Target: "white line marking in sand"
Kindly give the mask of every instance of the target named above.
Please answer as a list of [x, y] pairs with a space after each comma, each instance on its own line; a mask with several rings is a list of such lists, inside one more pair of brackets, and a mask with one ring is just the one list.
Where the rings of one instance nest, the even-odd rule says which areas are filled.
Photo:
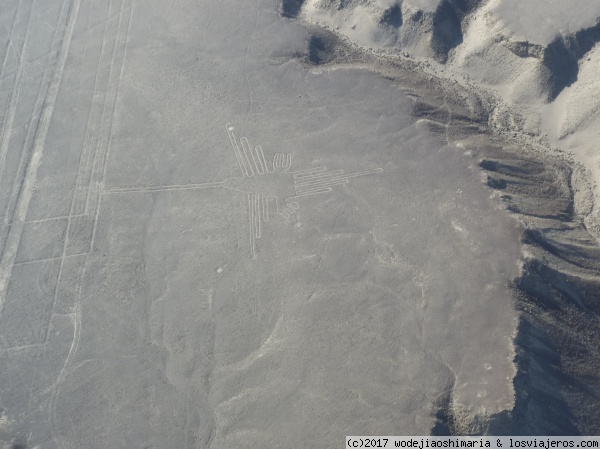
[[23, 229], [33, 192], [38, 171], [44, 151], [50, 123], [63, 77], [66, 61], [69, 51], [80, 6], [82, 0], [73, 0], [69, 14], [65, 33], [59, 53], [59, 57], [41, 114], [34, 141], [32, 157], [29, 161], [22, 187], [17, 200], [13, 222], [8, 234], [3, 254], [0, 260], [0, 317], [1, 317], [12, 272], [12, 268], [19, 246]]

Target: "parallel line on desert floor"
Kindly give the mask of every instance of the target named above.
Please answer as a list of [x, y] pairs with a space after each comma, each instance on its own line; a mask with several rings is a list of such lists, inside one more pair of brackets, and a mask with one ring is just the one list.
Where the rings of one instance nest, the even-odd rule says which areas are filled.
[[264, 194], [261, 194], [261, 210], [264, 223], [269, 221], [268, 212], [268, 208], [267, 199]]
[[[360, 172], [335, 176], [328, 180], [350, 179], [355, 177], [364, 176], [371, 174], [382, 172], [381, 168]], [[295, 184], [296, 187], [304, 187], [310, 185], [316, 185], [320, 180], [316, 180], [314, 181], [308, 181], [300, 183]]]
[[[74, 190], [71, 198], [71, 202], [69, 211], [69, 215], [67, 218], [67, 223], [60, 259], [59, 267], [52, 302], [50, 312], [50, 321], [54, 315], [60, 286], [62, 279], [62, 275], [64, 267], [64, 262], [67, 256], [68, 245], [74, 208], [74, 204], [76, 196], [76, 190]], [[44, 342], [47, 342], [49, 337], [50, 325], [48, 325], [44, 338]], [[81, 167], [81, 159], [82, 155], [80, 155], [77, 176], [79, 176]], [[75, 23], [74, 21], [71, 36], [75, 33]], [[74, 134], [72, 129], [71, 139], [70, 140], [72, 145]], [[77, 14], [78, 16], [79, 9], [78, 8]], [[69, 148], [70, 151], [71, 146]]]
[[[46, 81], [49, 70], [51, 55], [56, 54], [61, 47], [59, 37], [59, 29], [66, 13], [66, 8], [67, 0], [63, 0], [54, 30], [50, 50], [47, 54], [45, 68], [41, 78], [37, 96], [33, 111], [29, 122], [26, 136], [16, 172], [11, 194], [7, 205], [6, 216], [11, 215], [11, 227], [20, 225], [14, 222], [14, 217], [19, 198], [25, 185], [26, 175], [32, 155], [35, 151], [35, 139], [41, 122], [44, 105], [50, 89], [50, 80]], [[45, 323], [46, 317], [46, 306], [42, 310], [42, 323]], [[14, 209], [11, 210], [11, 204], [14, 197], [15, 199]], [[19, 238], [15, 258], [18, 254], [18, 247], [21, 243]], [[27, 224], [27, 211], [23, 217]], [[34, 128], [35, 118], [39, 120]], [[33, 178], [33, 182], [37, 180], [37, 175]], [[49, 329], [49, 323], [46, 332], [47, 333]]]
[[259, 194], [254, 194], [255, 210], [255, 231], [256, 229], [255, 237], [259, 239], [261, 238], [261, 219], [260, 202], [260, 198]]
[[314, 173], [318, 173], [326, 171], [327, 169], [324, 165], [323, 167], [319, 167], [293, 172], [293, 175], [294, 179], [298, 179], [303, 177], [306, 176], [310, 176]]
[[35, 120], [38, 116], [37, 111], [41, 108], [43, 101], [43, 97], [42, 93], [47, 72], [45, 70], [39, 82], [37, 98], [27, 127], [27, 134], [26, 134], [16, 171], [14, 181], [11, 187], [11, 192], [4, 209], [4, 223], [7, 224], [9, 219], [12, 220], [11, 208], [12, 208], [13, 199], [18, 193], [22, 186], [22, 179], [20, 176], [26, 164], [26, 159], [30, 152], [28, 151], [32, 137], [32, 133], [34, 129], [33, 124]]
[[[8, 45], [4, 57], [2, 67], [0, 70], [0, 81], [4, 80], [4, 74], [9, 55], [9, 46], [13, 52], [17, 59], [20, 59], [17, 55], [14, 48], [12, 37], [14, 34], [16, 24], [16, 20], [18, 16], [18, 12], [21, 6], [22, 0], [19, 0], [16, 7], [8, 37]], [[13, 72], [12, 71], [11, 76]]]
[[[105, 21], [103, 21], [101, 22], [96, 24], [89, 27], [88, 28], [86, 32], [89, 33], [93, 31], [97, 28], [101, 26], [106, 26]], [[112, 15], [107, 15], [106, 21], [111, 21], [116, 18], [118, 17], [118, 13]], [[90, 16], [92, 13], [92, 8], [90, 11]]]
[[28, 51], [32, 28], [31, 24], [32, 22], [33, 12], [36, 0], [32, 0], [28, 17], [27, 25], [19, 60], [18, 66], [10, 96], [5, 113], [2, 129], [2, 134], [0, 142], [0, 182], [3, 177], [5, 160], [7, 155], [10, 138], [18, 104], [24, 69], [27, 62]]
[[[42, 53], [37, 56], [36, 57], [29, 60], [29, 65], [33, 65], [38, 64], [45, 58], [54, 53], [56, 53], [52, 50]], [[0, 77], [0, 82], [7, 78], [17, 73], [15, 72], [17, 71], [13, 71], [6, 74], [1, 78]]]
[[262, 167], [263, 167], [264, 173], [269, 173], [268, 167], [264, 155], [263, 150], [261, 146], [256, 146], [255, 149], [258, 158]]
[[[93, 148], [95, 147], [94, 142], [94, 137], [97, 123], [97, 117], [100, 112], [100, 106], [97, 100], [98, 93], [98, 86], [100, 70], [106, 46], [106, 33], [110, 20], [109, 18], [113, 1], [109, 0], [107, 11], [107, 18], [103, 23], [103, 31], [101, 44], [98, 58], [92, 91], [92, 100], [87, 118], [82, 151], [80, 155], [77, 176], [73, 196], [76, 197], [76, 201], [86, 204], [83, 200], [79, 198], [79, 194], [84, 187], [84, 176], [87, 178], [87, 174]], [[72, 207], [73, 210], [80, 207], [80, 203], [75, 203]], [[101, 108], [104, 109], [106, 101], [106, 96], [104, 96], [104, 101]], [[89, 193], [89, 187], [90, 179], [87, 179], [87, 189]], [[92, 8], [90, 8], [90, 20], [91, 18]], [[87, 201], [87, 191], [84, 199]], [[84, 207], [83, 214], [86, 212]]]
[[256, 169], [257, 174], [262, 174], [263, 172], [259, 169], [259, 165], [256, 158], [254, 154], [254, 152], [247, 138], [245, 137], [244, 137], [240, 139], [241, 142], [245, 152], [247, 147], [247, 153], [249, 153], [251, 157], [254, 164], [254, 168]]
[[36, 343], [32, 344], [19, 346], [6, 347], [0, 348], [0, 353], [6, 353], [15, 351], [20, 351], [30, 349], [35, 349], [44, 347], [44, 344], [40, 343]]
[[[22, 178], [20, 174], [26, 170], [28, 157], [33, 149], [33, 144], [29, 142], [33, 139], [32, 133], [34, 120], [40, 116], [48, 86], [45, 93], [44, 88], [47, 84], [46, 77], [48, 73], [48, 65], [51, 55], [57, 54], [60, 47], [60, 43], [58, 38], [60, 26], [66, 11], [67, 0], [63, 0], [53, 35], [52, 43], [49, 51], [45, 53], [46, 59], [46, 68], [43, 73], [40, 83], [38, 94], [32, 115], [28, 126], [28, 130], [17, 169], [10, 197], [6, 207], [5, 217], [14, 215], [14, 210], [10, 213], [12, 201], [16, 196], [17, 200], [23, 185], [24, 174]], [[56, 220], [69, 217], [51, 217], [46, 219], [32, 220], [26, 220], [26, 223], [39, 223]], [[36, 113], [40, 109], [40, 114]], [[16, 182], [21, 178], [21, 182]], [[10, 226], [13, 226], [12, 221]]]
[[[28, 125], [27, 130], [15, 172], [15, 176], [7, 202], [5, 207], [3, 220], [7, 226], [13, 226], [14, 210], [16, 203], [13, 206], [13, 199], [18, 197], [23, 186], [24, 175], [20, 176], [26, 169], [28, 158], [33, 150], [33, 145], [32, 141], [35, 135], [35, 129], [34, 125], [35, 121], [41, 114], [44, 98], [46, 94], [44, 87], [47, 83], [46, 79], [48, 72], [47, 66], [40, 79], [36, 98]], [[58, 26], [55, 29], [51, 46], [51, 51], [46, 54], [51, 54], [57, 42]], [[66, 0], [63, 1], [58, 19], [59, 23], [63, 13]], [[4, 249], [4, 241], [1, 249]], [[35, 4], [32, 3], [32, 9]], [[1, 169], [5, 169], [2, 165]], [[24, 55], [25, 59], [28, 56]]]
[[[84, 136], [84, 147], [79, 155], [78, 166], [76, 181], [70, 203], [69, 214], [67, 218], [67, 224], [61, 253], [60, 262], [51, 308], [50, 317], [54, 315], [63, 274], [64, 262], [66, 260], [69, 242], [69, 237], [74, 216], [74, 212], [77, 204], [78, 184], [81, 180], [82, 170], [82, 161], [86, 149]], [[95, 90], [101, 63], [102, 54], [101, 50], [98, 64], [96, 68], [94, 84], [94, 90]], [[94, 105], [95, 96], [93, 95], [87, 122], [86, 123], [86, 136], [89, 130], [90, 123], [89, 119]], [[75, 133], [72, 130], [69, 149], [72, 147]], [[50, 325], [48, 326], [44, 340], [48, 341]], [[101, 48], [104, 46], [106, 27], [102, 37]], [[113, 1], [109, 1], [108, 15], [110, 12], [110, 5]], [[87, 43], [84, 49], [84, 60], [87, 47]], [[91, 10], [88, 19], [88, 26], [91, 15]], [[85, 214], [77, 214], [78, 217]]]
[[327, 188], [323, 188], [317, 189], [311, 191], [305, 192], [301, 194], [297, 194], [291, 197], [287, 197], [286, 200], [290, 200], [290, 199], [302, 197], [317, 194], [323, 193], [327, 193], [332, 191], [332, 188], [328, 187]]
[[55, 28], [50, 51], [46, 53], [46, 67], [40, 79], [37, 96], [30, 119], [27, 126], [27, 131], [19, 159], [13, 184], [11, 188], [11, 192], [6, 205], [4, 213], [4, 219], [6, 224], [10, 215], [11, 219], [15, 211], [11, 213], [11, 209], [13, 198], [18, 197], [24, 179], [19, 176], [25, 169], [27, 159], [31, 152], [30, 150], [31, 140], [33, 137], [32, 133], [34, 129], [33, 125], [36, 118], [39, 118], [47, 90], [44, 93], [44, 87], [47, 83], [46, 79], [48, 72], [48, 68], [49, 56], [54, 53], [54, 49], [57, 44], [58, 31], [60, 22], [65, 10], [65, 5], [67, 0], [63, 0], [59, 14], [57, 26]]
[[351, 181], [342, 177], [337, 179], [326, 179], [320, 182], [316, 182], [312, 184], [301, 186], [297, 186], [293, 188], [297, 192], [301, 190], [309, 190], [325, 186], [334, 186], [343, 183], [345, 184]]
[[293, 214], [297, 211], [299, 207], [297, 203], [293, 202], [289, 202], [285, 205], [287, 206], [283, 209], [285, 210], [291, 214]]
[[217, 182], [213, 183], [195, 184], [181, 185], [159, 186], [148, 186], [117, 188], [110, 188], [102, 190], [102, 195], [108, 195], [128, 193], [147, 193], [164, 191], [185, 190], [194, 190], [211, 188], [224, 187], [224, 182]]
[[254, 212], [253, 208], [254, 204], [251, 197], [253, 195], [249, 193], [247, 195], [247, 199], [249, 215], [250, 240], [250, 246], [251, 258], [254, 259], [254, 231], [253, 227], [254, 223], [254, 218], [253, 216]]
[[251, 152], [249, 148], [249, 144], [248, 140], [244, 137], [243, 136], [240, 140], [240, 144], [241, 144], [244, 156], [247, 163], [247, 166], [249, 170], [247, 172], [247, 176], [250, 177], [254, 176], [254, 171], [252, 167], [252, 165], [249, 158], [253, 157], [252, 154], [249, 155]]
[[26, 217], [33, 192], [38, 170], [44, 151], [49, 129], [50, 123], [63, 77], [66, 61], [69, 51], [80, 6], [82, 0], [73, 0], [68, 15], [67, 24], [59, 53], [58, 63], [55, 68], [52, 80], [48, 89], [46, 100], [43, 106], [35, 135], [32, 156], [28, 162], [22, 188], [19, 194], [14, 214], [17, 220], [13, 220], [14, 224], [10, 228], [5, 248], [0, 261], [0, 318], [2, 313], [12, 272], [12, 266], [16, 257]]
[[294, 190], [298, 193], [301, 193], [308, 190], [312, 190], [316, 188], [336, 186], [337, 185], [345, 184], [349, 183], [349, 180], [345, 179], [337, 179], [339, 180], [325, 181], [318, 183], [312, 184], [308, 186], [298, 187]]
[[[127, 29], [123, 45], [123, 52], [116, 90], [116, 96], [118, 97], [122, 75], [124, 70], [124, 62], [126, 58], [127, 43], [131, 29], [131, 19], [133, 15], [134, 5], [134, 0], [131, 0], [131, 4], [129, 6], [129, 11]], [[112, 146], [112, 132], [114, 121], [114, 114], [116, 107], [116, 100], [113, 111], [110, 126], [105, 161], [102, 170], [102, 175], [101, 182], [103, 183], [106, 176], [107, 166], [106, 160], [107, 162]], [[90, 242], [90, 252], [92, 251], [95, 240], [101, 206], [103, 196], [101, 190], [95, 210], [95, 216], [93, 224], [92, 235]]]
[[229, 138], [232, 145], [233, 150], [243, 179], [246, 175], [246, 171], [241, 157], [241, 153], [239, 149], [235, 135], [231, 129], [232, 127], [230, 123], [226, 123], [226, 127]]
[[305, 183], [310, 182], [314, 180], [324, 179], [325, 178], [334, 177], [338, 175], [341, 175], [345, 172], [342, 170], [337, 170], [333, 171], [316, 175], [306, 176], [299, 178], [295, 180], [295, 185], [301, 185]]
[[82, 253], [72, 254], [65, 256], [66, 259], [70, 259], [83, 256], [86, 256], [90, 254], [89, 252], [84, 252]]
[[[41, 219], [27, 220], [26, 219], [25, 224], [32, 224], [48, 222], [53, 221], [64, 220], [69, 218], [69, 216], [54, 216], [56, 217], [52, 217]], [[81, 217], [82, 215], [78, 216], [76, 217]]]
[[57, 256], [55, 257], [48, 258], [19, 262], [15, 262], [13, 266], [33, 265], [34, 264], [48, 262], [61, 260], [62, 256]]
[[[118, 93], [118, 88], [122, 71], [123, 57], [119, 63], [120, 53], [123, 16], [126, 0], [122, 0], [119, 12], [117, 27], [112, 53], [105, 99], [100, 120], [99, 136], [94, 149], [94, 155], [86, 199], [85, 206], [85, 212], [89, 214], [90, 208], [90, 200], [93, 192], [95, 201], [99, 200], [98, 187], [96, 184], [102, 182], [104, 175], [104, 165], [113, 126]], [[115, 73], [115, 65], [121, 66], [117, 75]], [[108, 125], [104, 125], [108, 120]], [[126, 29], [129, 29], [127, 24]]]

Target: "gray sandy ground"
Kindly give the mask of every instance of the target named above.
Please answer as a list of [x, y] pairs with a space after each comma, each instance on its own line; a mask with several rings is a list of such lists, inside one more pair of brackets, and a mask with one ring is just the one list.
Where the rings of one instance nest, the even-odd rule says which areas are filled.
[[310, 38], [300, 24], [280, 18], [275, 2], [136, 2], [132, 0], [81, 0], [49, 2], [14, 0], [1, 10], [2, 27], [12, 31], [3, 48], [1, 190], [3, 214], [0, 292], [0, 441], [7, 447], [73, 448], [260, 447], [338, 447], [348, 434], [426, 434], [451, 429], [458, 417], [471, 420], [509, 413], [520, 400], [512, 381], [517, 371], [514, 340], [522, 330], [511, 284], [520, 274], [521, 230], [498, 196], [481, 181], [480, 160], [451, 132], [457, 119], [454, 100], [431, 86], [433, 106], [427, 108], [380, 71], [348, 66], [337, 70], [310, 66]]

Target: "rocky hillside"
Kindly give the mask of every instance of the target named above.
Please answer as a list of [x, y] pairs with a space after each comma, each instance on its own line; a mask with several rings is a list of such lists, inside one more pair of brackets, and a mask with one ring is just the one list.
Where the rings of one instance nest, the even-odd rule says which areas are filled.
[[318, 66], [359, 66], [375, 70], [396, 83], [414, 102], [413, 113], [423, 125], [444, 136], [445, 141], [477, 160], [485, 183], [500, 196], [522, 225], [523, 269], [515, 284], [515, 305], [519, 313], [515, 347], [514, 406], [502, 411], [483, 410], [453, 387], [440, 402], [433, 434], [501, 434], [546, 435], [597, 434], [600, 430], [600, 352], [597, 345], [600, 338], [600, 216], [599, 212], [600, 156], [600, 83], [597, 74], [600, 63], [600, 1], [567, 2], [559, 0], [520, 1], [512, 0], [282, 0], [282, 15], [305, 22], [310, 31], [306, 61]]
[[[599, 197], [600, 171], [600, 151], [596, 143], [600, 126], [600, 85], [596, 75], [600, 60], [600, 1], [565, 2], [560, 0], [541, 0], [534, 2], [512, 0], [283, 0], [281, 12], [288, 17], [297, 18], [329, 30], [353, 45], [382, 56], [406, 58], [420, 62], [436, 76], [449, 78], [471, 88], [486, 92], [496, 98], [491, 113], [492, 125], [512, 133], [524, 133], [547, 146], [557, 147], [571, 153], [586, 167], [588, 179]], [[597, 207], [594, 213], [597, 223], [598, 211]]]

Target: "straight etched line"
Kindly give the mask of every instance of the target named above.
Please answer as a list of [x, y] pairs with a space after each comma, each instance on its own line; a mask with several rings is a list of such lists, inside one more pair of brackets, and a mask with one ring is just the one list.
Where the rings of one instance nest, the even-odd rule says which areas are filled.
[[321, 186], [330, 185], [336, 185], [341, 182], [347, 183], [349, 180], [343, 177], [338, 177], [340, 178], [325, 179], [318, 182], [314, 182], [312, 183], [299, 186], [295, 186], [295, 191], [301, 190], [310, 189]]
[[[72, 218], [75, 196], [75, 191], [71, 199], [69, 215], [67, 223], [60, 262], [57, 276], [56, 285], [53, 297], [50, 314], [50, 321], [54, 314], [60, 285], [62, 278], [63, 269], [67, 251]], [[44, 338], [44, 342], [48, 341], [50, 329], [50, 325], [48, 325]], [[72, 28], [70, 31], [70, 37], [71, 39], [75, 29], [76, 16], [72, 23]], [[77, 7], [77, 16], [79, 11], [80, 1]], [[61, 70], [61, 72], [64, 71], [64, 64]], [[66, 62], [66, 55], [65, 60]], [[57, 94], [58, 96], [58, 89]]]
[[[15, 174], [14, 181], [11, 188], [11, 192], [5, 207], [3, 220], [6, 225], [11, 216], [11, 207], [13, 198], [18, 194], [18, 191], [21, 187], [19, 179], [23, 180], [20, 176], [24, 169], [29, 151], [32, 135], [35, 130], [33, 124], [36, 117], [38, 117], [37, 111], [42, 108], [43, 98], [44, 84], [47, 72], [45, 70], [40, 80], [37, 97], [27, 128], [27, 132]], [[0, 169], [1, 170], [5, 169], [3, 165]]]
[[273, 158], [273, 167], [276, 168], [280, 168], [282, 164], [281, 163], [281, 159], [283, 156], [282, 154], [276, 153]]
[[254, 199], [255, 221], [255, 237], [259, 239], [261, 238], [261, 216], [259, 198], [260, 198], [258, 194], [254, 194]]
[[[299, 208], [300, 207], [298, 203], [291, 201], [290, 201], [287, 203], [288, 209], [289, 207], [292, 212], [296, 212]], [[284, 200], [287, 201], [289, 200]]]
[[67, 25], [61, 47], [59, 51], [59, 57], [41, 114], [34, 140], [32, 156], [28, 163], [22, 188], [17, 199], [13, 221], [13, 225], [9, 231], [5, 248], [0, 261], [0, 318], [4, 306], [9, 283], [12, 273], [12, 268], [19, 246], [23, 229], [33, 192], [38, 171], [44, 151], [50, 123], [63, 77], [66, 61], [69, 51], [80, 6], [82, 0], [73, 0], [68, 15]]
[[287, 223], [288, 218], [290, 218], [290, 215], [285, 207], [283, 209], [279, 209], [279, 205], [277, 205], [277, 213], [283, 217]]
[[[342, 175], [337, 175], [331, 178], [332, 179], [336, 179], [341, 178], [348, 179], [361, 176], [365, 176], [371, 174], [382, 172], [381, 168], [365, 171]], [[309, 181], [304, 181], [295, 185], [299, 186], [307, 185], [309, 184], [313, 181], [307, 180]], [[318, 179], [314, 181], [315, 183], [319, 180]], [[330, 173], [334, 173], [336, 172], [332, 172]]]
[[17, 56], [13, 47], [14, 47], [12, 37], [15, 31], [16, 21], [22, 0], [19, 0], [16, 7], [12, 22], [11, 29], [8, 36], [8, 44], [4, 58], [1, 70], [0, 71], [0, 81], [4, 80], [4, 73], [8, 60], [9, 52], [9, 48], [13, 50], [13, 53]]
[[91, 253], [89, 252], [82, 252], [84, 253], [81, 253], [66, 255], [65, 258], [68, 259], [83, 256], [87, 256]]
[[[99, 137], [95, 145], [94, 156], [85, 205], [85, 212], [89, 214], [90, 208], [90, 199], [94, 191], [94, 199], [97, 200], [98, 195], [97, 191], [99, 188], [98, 184], [103, 180], [103, 171], [108, 145], [111, 135], [117, 99], [123, 60], [121, 59], [121, 69], [118, 75], [115, 75], [115, 66], [119, 58], [121, 33], [122, 29], [123, 15], [125, 0], [122, 0], [119, 12], [116, 34], [112, 51], [106, 95], [101, 115]], [[104, 125], [108, 121], [108, 129]], [[110, 112], [107, 110], [110, 106]]]
[[284, 208], [283, 207], [282, 212], [285, 212], [290, 215], [294, 214], [298, 210], [299, 206], [297, 203], [293, 202], [288, 202]]
[[[11, 71], [1, 78], [0, 77], [0, 82], [1, 82], [8, 78], [12, 76], [17, 72], [15, 71]], [[43, 54], [42, 56], [44, 56]]]
[[35, 343], [33, 344], [25, 345], [8, 347], [4, 348], [0, 348], [0, 353], [4, 353], [20, 351], [30, 349], [35, 349], [44, 347], [44, 344], [40, 343]]
[[285, 199], [286, 201], [292, 199], [311, 195], [323, 193], [327, 193], [332, 191], [332, 187], [328, 187], [326, 188], [322, 188], [309, 191], [305, 192], [301, 194], [297, 194], [291, 197], [288, 197]]
[[240, 140], [244, 149], [245, 154], [250, 154], [250, 156], [253, 162], [255, 168], [258, 174], [262, 174], [264, 172], [259, 169], [259, 165], [257, 162], [257, 158], [256, 158], [248, 140], [246, 137], [242, 137]]
[[253, 158], [252, 152], [251, 152], [248, 140], [244, 137], [243, 136], [240, 140], [240, 141], [243, 151], [245, 159], [247, 162], [247, 167], [249, 168], [249, 172], [248, 176], [250, 177], [254, 176], [254, 171], [251, 164], [250, 159]]
[[212, 188], [223, 187], [225, 182], [213, 182], [215, 183], [194, 184], [162, 186], [149, 186], [114, 188], [105, 189], [102, 191], [102, 195], [107, 195], [127, 193], [147, 193], [164, 191], [183, 190], [194, 190]]
[[[47, 58], [51, 55], [55, 53], [52, 49], [48, 51], [40, 54], [33, 58], [29, 59], [28, 64], [28, 65], [32, 66], [34, 65], [43, 66], [42, 59]], [[16, 70], [10, 72], [6, 74], [1, 78], [0, 77], [0, 82], [10, 77], [15, 74], [16, 74]]]
[[312, 175], [313, 173], [317, 173], [326, 171], [328, 169], [327, 168], [323, 166], [323, 167], [312, 168], [299, 171], [293, 172], [293, 175], [294, 179], [297, 179]]
[[132, 0], [129, 9], [129, 13], [127, 21], [127, 28], [123, 44], [123, 54], [121, 58], [120, 70], [117, 83], [115, 95], [115, 101], [113, 105], [113, 111], [112, 111], [110, 127], [108, 137], [108, 142], [106, 154], [105, 162], [102, 168], [102, 180], [104, 180], [106, 175], [107, 166], [106, 162], [108, 159], [112, 145], [112, 132], [114, 124], [114, 119], [116, 108], [116, 101], [120, 88], [121, 81], [124, 69], [124, 63], [126, 56], [127, 43], [131, 30], [131, 19], [133, 14], [134, 4], [134, 0]]
[[[131, 26], [134, 7], [134, 1], [132, 0], [129, 9], [128, 23], [123, 46], [123, 55], [121, 61], [121, 65], [116, 90], [116, 96], [117, 98], [120, 89], [120, 85], [124, 69], [124, 62], [126, 58], [127, 43], [131, 30]], [[103, 182], [106, 176], [107, 166], [106, 160], [107, 162], [112, 146], [112, 132], [114, 124], [114, 119], [116, 107], [116, 100], [113, 109], [113, 113], [111, 119], [105, 160], [103, 165], [101, 182]], [[98, 202], [95, 209], [95, 215], [92, 233], [92, 237], [90, 241], [90, 251], [91, 253], [95, 239], [103, 195], [100, 194], [98, 198]]]
[[254, 161], [257, 173], [260, 174], [264, 174], [264, 167], [261, 160], [257, 149], [255, 148], [253, 152], [251, 147], [250, 152]]
[[[87, 32], [88, 34], [95, 30], [97, 28], [105, 25], [104, 21], [97, 23], [88, 28]], [[110, 22], [114, 19], [118, 18], [119, 13], [116, 13], [111, 16], [110, 14], [107, 14], [106, 21]], [[90, 8], [91, 14], [93, 14], [93, 10], [94, 9]]]
[[254, 224], [254, 203], [251, 197], [251, 194], [247, 194], [247, 198], [249, 214], [250, 241], [251, 257], [253, 259], [255, 258], [254, 247], [254, 228], [253, 230]]
[[261, 206], [261, 210], [264, 223], [269, 221], [268, 212], [268, 207], [267, 198], [265, 198], [264, 194], [261, 194], [261, 202], [260, 200]]
[[[270, 220], [270, 216], [271, 212], [275, 214], [276, 213], [278, 212], [277, 207], [277, 198], [273, 196], [267, 196], [265, 199], [265, 207], [266, 217], [265, 222], [271, 221]], [[275, 205], [274, 209], [276, 210], [272, 211], [272, 207], [273, 203]]]
[[61, 256], [57, 256], [57, 257], [48, 258], [44, 259], [40, 259], [28, 261], [19, 262], [15, 262], [14, 265], [15, 266], [31, 265], [34, 264], [47, 262], [61, 260]]
[[[46, 77], [48, 73], [47, 67], [43, 72], [40, 82], [36, 99], [30, 120], [27, 126], [27, 132], [15, 174], [15, 176], [10, 195], [7, 202], [4, 214], [4, 220], [6, 224], [10, 216], [12, 220], [11, 207], [13, 198], [18, 195], [19, 190], [22, 186], [22, 177], [20, 176], [23, 171], [30, 153], [29, 149], [31, 144], [32, 134], [35, 130], [33, 124], [39, 115], [37, 111], [42, 109], [45, 94], [44, 87], [46, 84]], [[63, 0], [59, 14], [58, 22], [53, 34], [51, 49], [46, 55], [47, 56], [53, 53], [57, 40], [59, 25], [65, 9], [65, 5], [67, 0]]]
[[350, 181], [346, 179], [341, 179], [324, 181], [319, 183], [312, 184], [307, 186], [299, 187], [295, 189], [297, 193], [300, 193], [304, 191], [311, 190], [312, 190], [316, 188], [327, 187], [331, 187], [337, 185], [346, 184]]
[[295, 185], [301, 185], [312, 181], [330, 177], [334, 177], [334, 176], [343, 174], [345, 172], [342, 170], [336, 170], [334, 171], [333, 171], [316, 175], [308, 176], [303, 177], [295, 180]]
[[[7, 204], [5, 217], [11, 216], [11, 227], [20, 225], [14, 222], [14, 218], [20, 194], [24, 186], [25, 179], [31, 155], [35, 148], [35, 137], [40, 125], [45, 98], [48, 94], [50, 86], [46, 79], [49, 70], [46, 68], [43, 73], [33, 111], [28, 126], [23, 149], [20, 156], [15, 178], [9, 199]], [[59, 27], [63, 20], [66, 9], [67, 0], [63, 0], [58, 17], [57, 24], [54, 30], [51, 46], [51, 50], [47, 54], [59, 53], [56, 47], [59, 43]], [[42, 323], [46, 323], [46, 307], [44, 307], [42, 314]], [[14, 206], [11, 213], [12, 199], [16, 198]], [[34, 119], [38, 117], [38, 122], [34, 128]], [[50, 61], [49, 55], [46, 62], [46, 67]], [[46, 333], [48, 332], [50, 323], [47, 324]], [[18, 247], [20, 241], [17, 245], [17, 255], [18, 253]], [[18, 182], [19, 178], [22, 181]]]
[[[100, 76], [100, 69], [106, 48], [106, 32], [108, 27], [109, 19], [112, 7], [112, 0], [110, 0], [107, 9], [107, 18], [103, 24], [103, 30], [99, 55], [95, 73], [92, 91], [92, 100], [87, 119], [83, 145], [83, 149], [80, 155], [78, 172], [74, 191], [75, 203], [72, 209], [76, 210], [80, 208], [80, 204], [84, 200], [78, 196], [83, 190], [87, 190], [85, 198], [87, 207], [87, 193], [89, 193], [89, 185], [91, 178], [87, 180], [87, 189], [84, 186], [84, 175], [86, 179], [91, 158], [92, 148], [97, 148], [94, 144], [94, 137], [96, 133], [96, 119], [100, 113], [100, 110], [104, 110], [107, 99], [106, 94], [101, 109], [97, 100], [99, 96], [98, 87]], [[93, 9], [90, 6], [90, 18]], [[84, 207], [83, 213], [87, 212]]]
[[52, 221], [67, 219], [70, 217], [68, 216], [61, 216], [57, 217], [54, 217], [42, 219], [30, 220], [26, 220], [25, 223], [26, 224], [42, 223]]
[[261, 146], [256, 146], [255, 149], [259, 162], [263, 171], [258, 173], [267, 173], [269, 172], [266, 160], [264, 156], [263, 150]]
[[[377, 169], [354, 173], [345, 175], [335, 176], [327, 180], [329, 181], [346, 180], [357, 177], [377, 173], [383, 170], [379, 168]], [[314, 181], [308, 181], [301, 183], [296, 184], [296, 187], [303, 187], [311, 185], [315, 185], [320, 184], [318, 180]]]
[[[83, 76], [89, 41], [90, 39], [86, 39], [82, 57], [81, 68], [79, 74], [78, 96], [84, 93], [91, 93], [92, 97], [85, 125], [83, 136], [84, 136], [81, 150], [77, 162], [77, 167], [76, 178], [71, 200], [71, 210], [70, 215], [73, 215], [73, 209], [77, 209], [77, 203], [73, 204], [79, 199], [83, 175], [82, 170], [83, 166], [87, 167], [88, 152], [89, 148], [88, 142], [90, 130], [91, 117], [94, 112], [94, 108], [96, 103], [96, 88], [99, 70], [105, 39], [104, 34], [107, 28], [104, 28], [101, 40], [99, 57], [94, 74], [94, 82], [91, 90], [82, 88]], [[91, 20], [93, 11], [93, 7], [90, 5], [87, 21], [85, 35], [89, 35], [91, 28]], [[75, 146], [75, 133], [73, 128], [71, 132], [69, 151]], [[108, 10], [110, 10], [111, 0], [109, 0]], [[106, 22], [102, 22], [102, 26], [106, 26]]]
[[[87, 160], [86, 150], [89, 150], [89, 145], [86, 145], [86, 140], [90, 132], [91, 118], [95, 102], [95, 94], [93, 94], [87, 121], [83, 148], [79, 156], [76, 180], [70, 203], [69, 215], [67, 218], [67, 223], [58, 272], [53, 298], [50, 317], [54, 315], [63, 274], [64, 265], [67, 255], [70, 234], [73, 218], [82, 214], [73, 215], [78, 205], [79, 191], [83, 177], [82, 169], [87, 165]], [[101, 49], [94, 79], [94, 91], [96, 91], [102, 56], [102, 49], [105, 43], [106, 28], [105, 27], [102, 37]], [[44, 341], [48, 341], [50, 325], [48, 326]], [[70, 143], [72, 147], [74, 140], [74, 134], [72, 131]], [[112, 1], [111, 0], [106, 14], [110, 14], [110, 9]], [[91, 16], [91, 11], [88, 17], [88, 30]], [[87, 44], [84, 49], [84, 58], [87, 48]]]
[[0, 182], [3, 176], [5, 160], [7, 155], [10, 138], [18, 104], [21, 88], [24, 69], [27, 62], [28, 51], [32, 28], [31, 24], [36, 0], [32, 0], [27, 23], [23, 44], [20, 55], [18, 66], [5, 115], [2, 128], [3, 130], [0, 143]]
[[245, 167], [241, 156], [241, 152], [238, 145], [233, 132], [233, 127], [230, 123], [226, 123], [226, 127], [228, 135], [234, 151], [234, 153], [238, 163], [240, 171], [242, 175], [242, 180], [247, 172]]

